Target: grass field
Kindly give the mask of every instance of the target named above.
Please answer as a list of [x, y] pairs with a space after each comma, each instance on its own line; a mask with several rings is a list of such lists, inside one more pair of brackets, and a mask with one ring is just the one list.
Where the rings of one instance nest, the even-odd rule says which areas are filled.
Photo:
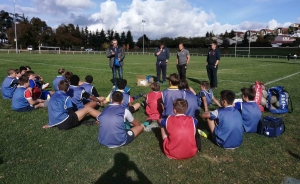
[[[41, 128], [48, 121], [47, 110], [41, 109], [26, 113], [16, 113], [11, 110], [11, 101], [0, 99], [0, 183], [156, 183], [280, 183], [288, 176], [300, 179], [300, 127], [299, 120], [300, 106], [299, 87], [300, 65], [299, 61], [291, 61], [276, 59], [262, 59], [222, 58], [220, 64], [218, 75], [219, 79], [219, 88], [213, 92], [218, 99], [221, 90], [230, 89], [238, 93], [240, 88], [249, 86], [256, 80], [265, 82], [267, 87], [282, 85], [289, 91], [293, 101], [294, 113], [281, 115], [286, 123], [286, 132], [278, 138], [268, 138], [255, 134], [245, 134], [242, 146], [232, 151], [225, 150], [216, 146], [208, 139], [202, 139], [202, 151], [192, 158], [188, 160], [177, 161], [168, 159], [161, 150], [159, 145], [160, 131], [140, 134], [130, 145], [114, 149], [108, 149], [97, 142], [98, 126], [87, 127], [83, 125], [68, 131], [60, 131], [55, 128], [45, 130]], [[111, 71], [108, 65], [108, 60], [102, 55], [60, 55], [0, 54], [0, 75], [4, 80], [7, 68], [17, 68], [22, 65], [28, 65], [37, 73], [42, 75], [45, 81], [51, 84], [57, 73], [58, 68], [63, 67], [72, 72], [79, 75], [82, 80], [88, 74], [94, 75], [94, 83], [101, 95], [107, 95], [111, 89]], [[155, 58], [151, 56], [126, 56], [123, 76], [128, 80], [132, 95], [149, 92], [148, 87], [137, 87], [135, 76], [140, 74], [145, 75], [155, 75]], [[193, 88], [198, 91], [199, 80], [207, 80], [204, 57], [192, 57], [187, 73], [188, 81]], [[176, 72], [174, 56], [170, 61], [168, 68], [168, 74]], [[140, 121], [146, 120], [143, 109], [133, 115]], [[168, 86], [162, 86], [163, 90]], [[202, 119], [199, 123], [205, 123]]]

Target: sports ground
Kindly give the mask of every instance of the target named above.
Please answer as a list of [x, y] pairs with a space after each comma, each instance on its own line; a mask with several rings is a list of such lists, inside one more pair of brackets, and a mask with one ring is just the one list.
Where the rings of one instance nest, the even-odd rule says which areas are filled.
[[[97, 140], [98, 126], [82, 126], [66, 131], [60, 131], [55, 128], [45, 130], [41, 127], [48, 122], [47, 109], [39, 109], [32, 112], [16, 113], [11, 110], [11, 101], [0, 98], [0, 183], [160, 183], [281, 183], [286, 176], [300, 179], [300, 123], [300, 98], [298, 94], [300, 87], [300, 61], [282, 59], [227, 58], [221, 58], [218, 74], [219, 82], [218, 89], [213, 91], [218, 100], [220, 91], [224, 89], [229, 89], [239, 94], [240, 88], [249, 86], [257, 80], [264, 82], [267, 87], [283, 85], [290, 94], [293, 102], [294, 113], [275, 116], [283, 118], [286, 126], [286, 132], [277, 138], [269, 138], [256, 134], [245, 134], [242, 146], [235, 150], [225, 150], [215, 145], [208, 139], [202, 139], [202, 151], [192, 158], [187, 160], [170, 160], [163, 153], [159, 145], [161, 138], [159, 129], [149, 133], [144, 132], [133, 141], [130, 145], [113, 149], [110, 149], [100, 145]], [[57, 73], [57, 69], [62, 67], [78, 75], [83, 80], [88, 73], [94, 77], [94, 83], [100, 95], [106, 96], [111, 91], [111, 70], [108, 66], [108, 60], [104, 55], [28, 54], [2, 54], [0, 56], [0, 73], [4, 80], [7, 68], [18, 68], [22, 65], [29, 65], [35, 73], [42, 75], [45, 81], [51, 84]], [[124, 76], [131, 88], [131, 95], [150, 92], [150, 88], [136, 86], [136, 75], [155, 75], [155, 57], [150, 55], [127, 55], [125, 59]], [[192, 56], [187, 72], [189, 85], [199, 92], [199, 81], [207, 79], [205, 68], [205, 57]], [[175, 57], [172, 56], [168, 65], [167, 74], [176, 73]], [[142, 122], [147, 118], [142, 108], [133, 116]], [[200, 123], [205, 124], [204, 120], [200, 119]], [[161, 86], [162, 90], [169, 86]], [[264, 112], [263, 116], [270, 115]], [[210, 109], [216, 109], [212, 105]]]

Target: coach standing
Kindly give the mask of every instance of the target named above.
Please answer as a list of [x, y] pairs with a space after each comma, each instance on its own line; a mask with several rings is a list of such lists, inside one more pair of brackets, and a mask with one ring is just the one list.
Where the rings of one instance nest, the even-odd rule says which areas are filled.
[[162, 71], [162, 80], [164, 85], [166, 82], [166, 73], [167, 65], [170, 55], [169, 50], [162, 42], [158, 45], [160, 46], [156, 49], [154, 54], [157, 58], [156, 65], [157, 79], [157, 83], [159, 83], [160, 79], [160, 75]]
[[116, 39], [113, 39], [112, 41], [112, 45], [107, 49], [106, 54], [107, 58], [109, 58], [109, 65], [111, 69], [112, 67], [113, 81], [113, 89], [116, 85], [116, 70], [118, 71], [118, 75], [120, 79], [123, 79], [123, 73], [122, 68], [124, 64], [125, 53], [123, 47], [118, 45], [118, 43]]
[[189, 51], [185, 49], [183, 43], [180, 43], [179, 46], [179, 52], [177, 54], [177, 59], [176, 61], [178, 73], [180, 77], [180, 79], [184, 79], [185, 81], [186, 77], [186, 72], [187, 66], [190, 60], [190, 55]]
[[221, 55], [220, 51], [217, 47], [217, 42], [215, 41], [213, 41], [211, 45], [211, 49], [208, 54], [207, 57], [206, 64], [207, 74], [210, 81], [210, 87], [213, 89], [217, 89], [217, 84], [218, 86], [217, 79], [217, 74], [218, 66], [220, 59], [220, 55]]

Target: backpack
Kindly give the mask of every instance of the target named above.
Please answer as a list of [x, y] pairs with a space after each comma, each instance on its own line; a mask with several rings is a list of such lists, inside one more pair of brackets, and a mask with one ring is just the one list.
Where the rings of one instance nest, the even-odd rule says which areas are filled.
[[285, 130], [285, 126], [283, 121], [282, 118], [276, 118], [272, 116], [266, 116], [261, 119], [258, 125], [258, 132], [260, 135], [264, 135], [267, 137], [277, 137], [282, 134]]
[[[269, 112], [276, 114], [282, 114], [290, 112], [290, 114], [293, 110], [292, 102], [289, 94], [286, 90], [282, 89], [285, 87], [281, 86], [277, 86], [275, 87], [271, 87], [268, 91], [268, 99], [267, 108]], [[289, 104], [291, 105], [291, 109], [289, 111]]]
[[256, 94], [255, 97], [254, 101], [256, 102], [259, 107], [262, 113], [263, 111], [264, 113], [264, 106], [261, 105], [261, 102], [263, 98], [263, 90], [265, 90], [265, 87], [262, 82], [260, 82], [256, 81], [254, 85], [251, 87], [254, 88]]

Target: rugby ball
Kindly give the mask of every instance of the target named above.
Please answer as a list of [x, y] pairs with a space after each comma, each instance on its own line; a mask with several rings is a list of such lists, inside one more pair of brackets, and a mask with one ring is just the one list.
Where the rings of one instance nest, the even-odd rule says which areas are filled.
[[280, 105], [279, 101], [278, 101], [274, 103], [274, 107], [277, 108], [281, 107], [280, 106]]
[[263, 84], [261, 85], [263, 90], [266, 90], [267, 89], [265, 85]]
[[277, 101], [278, 101], [277, 97], [273, 95], [271, 98], [270, 103], [273, 104]]
[[271, 103], [270, 108], [271, 109], [276, 109]]
[[266, 106], [267, 102], [266, 98], [262, 97], [260, 104], [260, 105], [265, 106]]
[[262, 93], [263, 93], [263, 97], [266, 98], [268, 97], [268, 92], [265, 90], [263, 90]]

